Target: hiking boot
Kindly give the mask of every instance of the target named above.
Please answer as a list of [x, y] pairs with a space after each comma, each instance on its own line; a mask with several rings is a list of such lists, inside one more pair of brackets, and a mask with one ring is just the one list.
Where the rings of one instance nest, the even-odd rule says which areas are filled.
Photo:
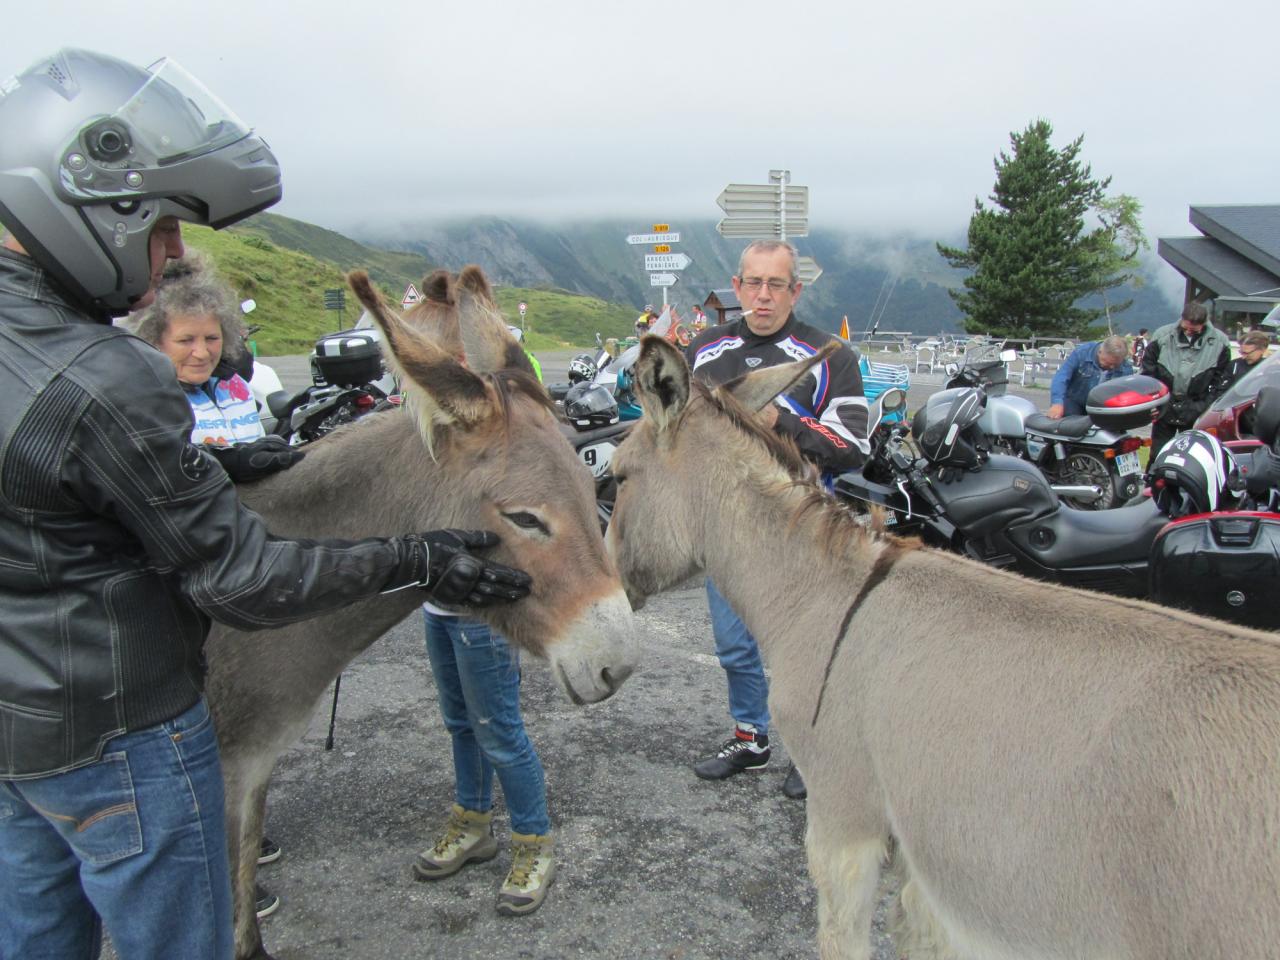
[[259, 920], [266, 918], [278, 910], [280, 903], [279, 897], [271, 893], [260, 885], [255, 884], [255, 901], [256, 915]]
[[496, 909], [499, 914], [510, 916], [526, 915], [533, 912], [540, 907], [556, 875], [553, 835], [522, 835], [513, 831], [511, 835], [512, 847], [512, 866], [500, 890]]
[[268, 864], [276, 861], [281, 857], [282, 851], [279, 845], [269, 838], [263, 837], [260, 846], [260, 851], [256, 862], [260, 865]]
[[708, 780], [722, 780], [747, 770], [762, 770], [767, 766], [770, 756], [767, 735], [757, 733], [753, 728], [738, 726], [735, 730], [735, 735], [724, 743], [715, 755], [694, 764], [694, 772], [700, 778]]
[[799, 769], [792, 763], [783, 784], [782, 791], [787, 798], [792, 799], [802, 800], [807, 798], [807, 788]]
[[436, 880], [452, 875], [469, 863], [491, 860], [498, 852], [498, 844], [492, 833], [492, 812], [479, 812], [467, 810], [455, 803], [443, 831], [432, 847], [419, 853], [412, 867], [416, 880]]

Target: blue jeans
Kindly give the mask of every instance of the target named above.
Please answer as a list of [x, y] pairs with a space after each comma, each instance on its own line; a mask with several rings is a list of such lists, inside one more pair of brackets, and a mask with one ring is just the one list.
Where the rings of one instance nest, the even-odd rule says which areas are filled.
[[756, 641], [729, 604], [708, 577], [705, 583], [715, 643], [715, 652], [727, 676], [729, 711], [736, 723], [753, 727], [760, 733], [767, 735], [770, 721], [768, 702], [768, 683]]
[[215, 730], [204, 700], [172, 720], [109, 740], [99, 761], [70, 771], [30, 780], [0, 781], [0, 957], [30, 960], [91, 960], [99, 955], [103, 923], [124, 960], [183, 957], [195, 960], [229, 960], [233, 951], [232, 907], [225, 826], [223, 782]]
[[503, 789], [514, 833], [544, 835], [550, 832], [543, 767], [525, 731], [520, 708], [520, 675], [518, 658], [500, 635], [494, 634], [484, 622], [457, 617], [443, 616], [424, 611], [426, 646], [438, 692], [442, 717], [452, 740], [455, 775], [455, 801], [465, 809], [486, 813], [491, 808], [493, 779], [495, 771]]

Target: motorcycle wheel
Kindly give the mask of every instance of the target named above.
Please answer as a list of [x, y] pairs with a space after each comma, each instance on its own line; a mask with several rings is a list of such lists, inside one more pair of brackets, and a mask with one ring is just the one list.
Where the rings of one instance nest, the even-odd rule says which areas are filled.
[[1106, 460], [1096, 454], [1085, 451], [1076, 451], [1068, 454], [1059, 472], [1060, 482], [1064, 484], [1090, 485], [1099, 487], [1102, 491], [1102, 497], [1092, 502], [1069, 497], [1062, 497], [1063, 502], [1076, 509], [1095, 510], [1105, 510], [1117, 505], [1117, 497], [1113, 474]]

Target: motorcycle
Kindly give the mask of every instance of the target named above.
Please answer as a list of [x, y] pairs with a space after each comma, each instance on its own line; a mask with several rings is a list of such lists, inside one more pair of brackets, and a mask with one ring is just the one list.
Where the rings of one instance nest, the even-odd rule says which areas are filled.
[[[1024, 459], [982, 450], [979, 434], [968, 429], [977, 422], [978, 401], [971, 394], [918, 412], [911, 428], [881, 420], [873, 432], [872, 455], [862, 470], [839, 475], [834, 482], [833, 493], [860, 513], [876, 506], [884, 511], [886, 527], [896, 534], [919, 536], [925, 543], [1040, 580], [1189, 607], [1204, 614], [1271, 629], [1280, 626], [1271, 598], [1280, 572], [1280, 514], [1269, 513], [1280, 471], [1270, 459], [1243, 447], [1234, 453], [1243, 473], [1255, 475], [1254, 485], [1272, 488], [1272, 496], [1259, 510], [1238, 509], [1171, 517], [1151, 498], [1103, 512], [1067, 509], [1040, 471]], [[958, 420], [954, 414], [967, 404], [967, 414]], [[1274, 408], [1280, 412], [1280, 390]]]
[[547, 389], [558, 410], [562, 411], [565, 399], [571, 389], [578, 383], [587, 382], [604, 386], [617, 400], [620, 419], [627, 421], [638, 419], [642, 412], [631, 388], [630, 374], [631, 368], [639, 354], [638, 342], [633, 343], [625, 349], [619, 350], [616, 341], [604, 340], [596, 333], [597, 350], [594, 355], [582, 354], [570, 363], [569, 382], [559, 382], [548, 384]]
[[[284, 391], [273, 371], [262, 382], [263, 395], [259, 402], [265, 409], [264, 424], [269, 432], [298, 445], [316, 440], [342, 425], [356, 420], [368, 414], [398, 406], [401, 400], [394, 378], [385, 370], [378, 331], [372, 329], [352, 329], [323, 336], [316, 341], [310, 359], [313, 384], [291, 397]], [[255, 361], [254, 381], [259, 381], [258, 365]]]
[[1039, 412], [1034, 403], [1025, 398], [1007, 394], [1007, 363], [1017, 357], [1016, 351], [1006, 350], [995, 356], [987, 352], [965, 357], [964, 364], [947, 364], [947, 388], [928, 402], [949, 403], [954, 389], [977, 388], [987, 397], [984, 415], [979, 425], [994, 450], [1035, 463], [1052, 484], [1082, 488], [1079, 493], [1063, 495], [1063, 500], [1072, 508], [1105, 510], [1127, 504], [1141, 493], [1143, 468], [1138, 452], [1150, 442], [1127, 431], [1151, 424], [1168, 401], [1168, 389], [1158, 381], [1137, 374], [1100, 383], [1089, 395], [1086, 415], [1052, 418]]

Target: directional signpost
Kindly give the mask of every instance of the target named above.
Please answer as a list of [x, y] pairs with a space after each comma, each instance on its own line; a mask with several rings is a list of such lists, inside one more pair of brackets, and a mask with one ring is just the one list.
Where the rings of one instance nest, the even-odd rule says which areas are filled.
[[647, 254], [644, 259], [644, 266], [647, 271], [659, 271], [682, 270], [688, 267], [692, 261], [688, 256], [682, 253], [661, 253], [659, 254]]
[[797, 270], [798, 280], [803, 284], [807, 286], [813, 284], [822, 274], [824, 270], [810, 257], [802, 256], [797, 259]]
[[692, 261], [687, 255], [680, 253], [672, 253], [670, 244], [680, 242], [681, 236], [678, 231], [672, 231], [669, 224], [654, 224], [652, 233], [627, 235], [626, 242], [630, 245], [653, 245], [654, 253], [645, 255], [644, 269], [650, 272], [650, 285], [662, 288], [664, 309], [668, 304], [667, 289], [678, 282], [678, 276], [670, 271], [684, 270]]
[[626, 237], [626, 242], [631, 245], [666, 244], [680, 242], [681, 236], [679, 232], [667, 232], [665, 233], [633, 234]]
[[[785, 239], [809, 235], [809, 187], [791, 185], [789, 170], [770, 170], [770, 184], [728, 184], [717, 198], [717, 203], [726, 215], [717, 225], [717, 231], [727, 239]], [[823, 271], [809, 258], [800, 258], [797, 268], [800, 280], [807, 284], [814, 282]]]

